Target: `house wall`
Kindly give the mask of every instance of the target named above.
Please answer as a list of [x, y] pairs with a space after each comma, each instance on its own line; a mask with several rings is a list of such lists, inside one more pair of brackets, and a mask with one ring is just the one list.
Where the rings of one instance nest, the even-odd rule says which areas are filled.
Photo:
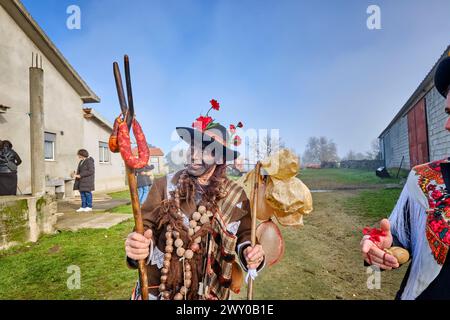
[[392, 126], [382, 137], [383, 154], [386, 162], [386, 167], [391, 168], [399, 168], [403, 157], [404, 157], [402, 168], [409, 169], [410, 167], [409, 145], [408, 130], [408, 125], [406, 117], [402, 117], [395, 123]]
[[119, 153], [110, 153], [110, 163], [100, 163], [99, 152], [99, 142], [104, 142], [108, 143], [111, 132], [111, 130], [101, 125], [95, 120], [91, 118], [84, 121], [84, 139], [83, 148], [87, 150], [92, 157], [94, 158], [96, 166], [96, 178], [95, 182], [96, 186], [96, 191], [101, 191], [119, 189], [125, 187], [125, 169], [122, 158]]
[[[34, 44], [0, 5], [0, 99], [0, 103], [12, 108], [0, 116], [0, 139], [10, 140], [21, 157], [23, 162], [18, 171], [20, 191], [25, 194], [31, 192], [30, 180], [31, 162], [30, 143], [29, 94], [29, 67], [31, 66], [32, 52], [42, 54]], [[42, 55], [44, 74], [44, 94], [45, 130], [57, 134], [56, 143], [56, 150], [57, 156], [54, 162], [46, 162], [46, 173], [49, 178], [61, 178], [68, 177], [76, 163], [76, 150], [82, 145], [83, 137], [81, 133], [83, 128], [82, 105], [82, 100], [70, 84], [66, 81], [46, 58]]]
[[56, 134], [55, 151], [55, 161], [45, 161], [45, 170], [47, 180], [70, 178], [70, 173], [77, 169], [78, 159], [76, 153], [81, 148], [87, 149], [93, 156], [97, 164], [96, 186], [98, 191], [122, 188], [125, 184], [124, 169], [119, 155], [111, 155], [111, 164], [99, 164], [99, 156], [98, 144], [100, 140], [108, 142], [109, 134], [108, 129], [83, 117], [83, 102], [79, 95], [15, 22], [0, 5], [0, 103], [11, 108], [5, 113], [0, 115], [0, 140], [9, 140], [13, 143], [15, 151], [19, 154], [23, 161], [18, 170], [18, 180], [19, 194], [31, 194], [31, 162], [30, 139], [30, 123], [29, 70], [32, 60], [32, 53], [41, 55], [44, 73], [44, 131]]
[[427, 117], [429, 146], [430, 161], [440, 160], [450, 156], [450, 134], [445, 129], [445, 123], [449, 116], [445, 112], [445, 100], [433, 86], [433, 89], [429, 91], [425, 97], [427, 113]]

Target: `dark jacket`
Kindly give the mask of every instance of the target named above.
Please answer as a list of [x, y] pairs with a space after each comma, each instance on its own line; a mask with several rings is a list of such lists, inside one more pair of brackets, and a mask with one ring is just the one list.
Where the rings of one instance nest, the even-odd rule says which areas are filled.
[[12, 149], [6, 148], [4, 148], [0, 150], [0, 173], [17, 173], [17, 166], [19, 166], [22, 162], [22, 161], [18, 154]]
[[77, 171], [77, 175], [81, 175], [81, 179], [75, 179], [74, 190], [78, 190], [81, 192], [90, 192], [95, 190], [95, 162], [93, 158], [89, 157], [84, 160], [80, 161]]
[[152, 181], [151, 177], [147, 175], [143, 175], [142, 173], [147, 172], [152, 170], [152, 167], [147, 165], [144, 168], [138, 169], [135, 170], [137, 178], [137, 182], [138, 188], [139, 188], [152, 185]]

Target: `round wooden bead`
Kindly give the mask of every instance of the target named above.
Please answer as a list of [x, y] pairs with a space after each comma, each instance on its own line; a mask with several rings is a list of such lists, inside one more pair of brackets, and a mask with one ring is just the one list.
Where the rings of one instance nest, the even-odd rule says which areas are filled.
[[194, 241], [196, 244], [200, 244], [202, 240], [202, 238], [200, 237], [196, 237], [198, 238], [194, 239]]
[[181, 293], [177, 293], [174, 297], [174, 300], [183, 300], [184, 297], [183, 296]]
[[174, 242], [172, 239], [167, 239], [166, 242], [167, 247], [168, 246], [172, 246]]
[[192, 216], [192, 219], [196, 221], [199, 221], [202, 215], [198, 212], [194, 212]]
[[164, 258], [166, 260], [171, 260], [172, 256], [172, 254], [170, 253], [165, 253]]
[[186, 288], [190, 288], [192, 283], [191, 280], [185, 280], [184, 284]]
[[186, 287], [184, 286], [180, 289], [180, 292], [183, 296], [188, 293], [186, 292], [188, 291]]
[[194, 228], [194, 231], [195, 233], [199, 231], [201, 228], [202, 227], [198, 226]]
[[198, 211], [200, 214], [203, 214], [207, 212], [207, 210], [205, 206], [199, 206]]
[[207, 215], [203, 215], [200, 220], [200, 223], [203, 224], [209, 223], [209, 217]]
[[165, 235], [166, 239], [172, 239], [172, 232], [166, 232]]
[[185, 251], [184, 257], [189, 260], [190, 259], [192, 259], [194, 254], [195, 253], [191, 250], [189, 249]]
[[171, 261], [164, 261], [163, 265], [164, 265], [165, 268], [169, 268], [171, 263], [169, 262]]
[[185, 266], [185, 270], [187, 271], [191, 271], [191, 268], [190, 264], [186, 264]]
[[170, 293], [168, 291], [164, 291], [166, 292], [163, 292], [163, 297], [166, 301], [167, 300], [170, 298]]
[[183, 246], [184, 243], [183, 242], [181, 239], [177, 239], [175, 242], [175, 247], [179, 248]]
[[193, 243], [190, 248], [193, 252], [198, 252], [200, 248], [198, 243]]
[[163, 268], [162, 267], [161, 272], [163, 275], [167, 275], [169, 270], [167, 269], [169, 268]]
[[177, 231], [173, 231], [173, 235], [175, 238], [179, 238], [180, 237], [180, 233]]
[[165, 252], [168, 253], [172, 253], [174, 249], [173, 250], [173, 246], [166, 246], [165, 248]]
[[192, 278], [192, 272], [190, 271], [186, 271], [185, 274], [185, 279], [187, 280], [191, 280]]
[[206, 215], [209, 217], [212, 217], [214, 215], [211, 211], [207, 211]]
[[185, 249], [181, 247], [179, 248], [178, 248], [176, 252], [177, 254], [178, 255], [176, 256], [183, 257], [185, 253]]
[[173, 229], [174, 228], [170, 225], [167, 226], [167, 231], [172, 231]]
[[160, 284], [159, 288], [160, 292], [164, 292], [166, 289], [166, 288], [165, 284]]
[[162, 275], [160, 278], [161, 282], [166, 282], [168, 278], [168, 276], [166, 275]]
[[189, 236], [193, 236], [195, 232], [193, 228], [189, 228], [188, 233]]
[[191, 228], [195, 228], [197, 226], [197, 222], [193, 220], [191, 220], [189, 224]]

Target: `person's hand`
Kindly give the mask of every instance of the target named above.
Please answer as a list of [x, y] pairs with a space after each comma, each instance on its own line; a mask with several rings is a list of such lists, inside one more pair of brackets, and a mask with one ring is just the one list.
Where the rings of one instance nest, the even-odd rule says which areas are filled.
[[387, 249], [391, 247], [393, 242], [393, 238], [390, 229], [390, 223], [388, 219], [383, 219], [380, 223], [380, 229], [385, 232], [386, 236], [380, 236], [380, 242], [375, 242], [370, 239], [369, 240], [369, 236], [364, 236], [360, 244], [361, 248], [362, 255], [365, 261], [371, 265], [377, 266], [385, 270], [390, 270], [394, 268], [398, 268], [399, 266], [398, 260], [393, 256], [385, 252], [384, 249]]
[[75, 174], [77, 175], [74, 175], [75, 180], [76, 179], [80, 179], [81, 177], [82, 176]]
[[149, 255], [149, 248], [151, 243], [152, 235], [152, 230], [148, 229], [143, 235], [135, 232], [129, 234], [125, 242], [125, 247], [126, 255], [130, 258], [137, 261], [146, 259]]
[[248, 269], [257, 269], [263, 261], [264, 260], [264, 256], [265, 254], [261, 245], [257, 245], [253, 247], [249, 246], [244, 250], [244, 257], [246, 260]]

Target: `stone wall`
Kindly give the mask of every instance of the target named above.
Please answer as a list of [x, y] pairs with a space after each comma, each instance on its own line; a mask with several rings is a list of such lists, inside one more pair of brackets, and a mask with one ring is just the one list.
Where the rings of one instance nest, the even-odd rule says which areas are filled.
[[15, 245], [28, 242], [36, 242], [42, 234], [50, 234], [54, 232], [54, 226], [56, 223], [57, 204], [54, 197], [47, 196], [41, 197], [0, 197], [0, 251]]
[[399, 168], [403, 157], [404, 157], [402, 168], [406, 169], [410, 169], [409, 141], [408, 132], [408, 128], [407, 117], [402, 117], [395, 122], [390, 129], [382, 135], [382, 151], [386, 164], [386, 168]]
[[433, 89], [428, 92], [425, 98], [426, 103], [428, 131], [429, 147], [430, 161], [433, 161], [443, 159], [450, 155], [450, 134], [445, 129], [445, 123], [449, 116], [445, 112], [445, 100], [433, 86]]
[[384, 166], [384, 161], [382, 160], [348, 160], [346, 161], [341, 161], [340, 166], [340, 168], [353, 169], [376, 170], [380, 167]]

